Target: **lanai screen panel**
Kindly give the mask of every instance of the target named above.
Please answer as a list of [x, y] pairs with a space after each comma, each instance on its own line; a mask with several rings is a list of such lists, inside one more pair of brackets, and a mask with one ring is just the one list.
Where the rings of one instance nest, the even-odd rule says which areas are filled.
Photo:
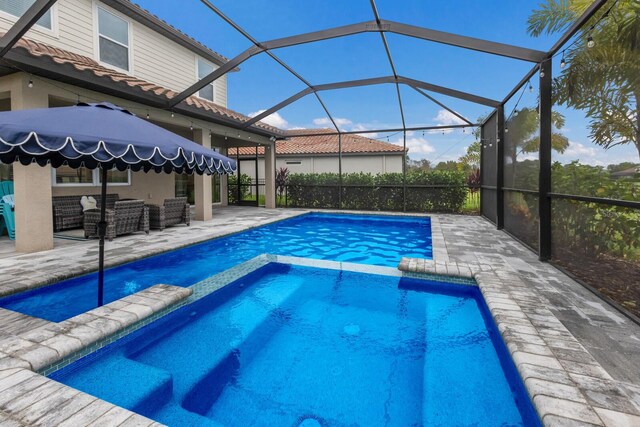
[[486, 218], [495, 223], [497, 219], [496, 202], [497, 195], [496, 191], [497, 179], [497, 113], [494, 113], [485, 124], [481, 127], [481, 181], [482, 185], [481, 192], [481, 212]]

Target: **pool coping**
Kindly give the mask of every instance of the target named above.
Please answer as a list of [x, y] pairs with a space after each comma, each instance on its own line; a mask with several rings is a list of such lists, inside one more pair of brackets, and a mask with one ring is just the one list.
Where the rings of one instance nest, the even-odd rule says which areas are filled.
[[619, 381], [614, 380], [543, 302], [524, 282], [517, 272], [484, 264], [473, 264], [411, 258], [403, 258], [398, 266], [399, 270], [421, 277], [430, 277], [434, 275], [455, 275], [472, 278], [477, 282], [481, 292], [543, 425], [548, 426], [597, 426], [616, 427], [640, 425], [640, 411]]
[[99, 424], [104, 425], [116, 425], [161, 426], [155, 421], [45, 377], [46, 373], [59, 369], [63, 361], [76, 359], [90, 353], [155, 320], [183, 305], [192, 293], [191, 289], [168, 285], [156, 285], [149, 288], [61, 322], [41, 321], [38, 327], [16, 335], [1, 335], [0, 340], [0, 422], [15, 425], [66, 425], [70, 426]]

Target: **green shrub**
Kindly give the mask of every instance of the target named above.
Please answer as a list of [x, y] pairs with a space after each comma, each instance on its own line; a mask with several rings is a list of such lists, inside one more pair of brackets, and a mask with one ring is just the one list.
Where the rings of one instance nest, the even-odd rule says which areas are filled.
[[[238, 191], [238, 179], [237, 175], [228, 175], [228, 201], [232, 204], [237, 203]], [[252, 183], [252, 179], [249, 175], [245, 174], [240, 174], [240, 200], [244, 200], [250, 191], [250, 186]]]
[[[288, 205], [294, 207], [319, 208], [340, 208], [340, 191], [342, 191], [342, 208], [362, 210], [393, 210], [400, 211], [404, 209], [403, 175], [399, 173], [373, 175], [364, 173], [343, 174], [341, 188], [339, 174], [333, 173], [322, 174], [293, 174], [289, 176], [287, 191]], [[435, 171], [427, 172], [418, 170], [407, 173], [406, 206], [407, 210], [421, 212], [461, 212], [467, 195], [467, 190], [464, 173], [456, 171]]]

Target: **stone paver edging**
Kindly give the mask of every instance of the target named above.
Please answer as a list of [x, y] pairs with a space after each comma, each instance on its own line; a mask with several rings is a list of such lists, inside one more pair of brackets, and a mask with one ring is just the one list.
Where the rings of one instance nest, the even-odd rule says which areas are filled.
[[[192, 294], [192, 289], [166, 285], [156, 285], [142, 291], [58, 323], [35, 319], [39, 322], [23, 322], [24, 318], [18, 320], [24, 329], [15, 333], [0, 332], [0, 421], [1, 425], [68, 426], [108, 425], [113, 426], [160, 426], [160, 424], [127, 410], [52, 380], [38, 373], [55, 370], [67, 358], [75, 358], [82, 354], [88, 354], [100, 348], [97, 343], [146, 321], [156, 315], [170, 311]], [[0, 322], [16, 313], [4, 309], [0, 309]]]
[[424, 276], [449, 275], [475, 279], [537, 411], [544, 426], [608, 426], [606, 427], [640, 426], [640, 410], [624, 389], [601, 366], [544, 304], [542, 300], [525, 284], [516, 272], [504, 269], [495, 269], [490, 265], [470, 264], [409, 258], [403, 258], [398, 268], [402, 271]]

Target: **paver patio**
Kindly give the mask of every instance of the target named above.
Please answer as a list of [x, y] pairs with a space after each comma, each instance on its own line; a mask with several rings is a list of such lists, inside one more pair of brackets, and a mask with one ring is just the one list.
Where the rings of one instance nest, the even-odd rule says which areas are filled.
[[[573, 280], [547, 263], [540, 262], [535, 254], [482, 218], [457, 215], [431, 215], [434, 244], [434, 261], [431, 268], [440, 269], [445, 265], [461, 274], [469, 266], [488, 267], [489, 273], [476, 277], [505, 337], [516, 337], [506, 340], [522, 373], [526, 371], [528, 391], [537, 390], [534, 402], [540, 411], [547, 414], [543, 422], [549, 425], [565, 425], [568, 421], [552, 414], [573, 412], [575, 422], [611, 425], [640, 423], [640, 327]], [[137, 234], [119, 238], [107, 244], [106, 265], [113, 265], [301, 214], [308, 211], [287, 209], [270, 210], [245, 207], [214, 208], [214, 220], [206, 223], [193, 222], [191, 227], [176, 227], [147, 235]], [[0, 278], [0, 294], [7, 294], [96, 269], [97, 242], [64, 240], [52, 251], [29, 255], [14, 254], [2, 249], [0, 241], [0, 267], [5, 274]], [[37, 334], [32, 331], [43, 327], [43, 321], [0, 308], [0, 345], [10, 356], [17, 335], [27, 349], [35, 350], [33, 343], [24, 343]], [[31, 352], [22, 359], [30, 362], [21, 367], [39, 370], [56, 358], [55, 354], [39, 347], [37, 352]], [[166, 303], [137, 307], [133, 300], [128, 302], [140, 319], [166, 307]], [[118, 324], [111, 322], [118, 313], [109, 312], [86, 317], [87, 322], [108, 323], [116, 332]], [[60, 348], [68, 343], [54, 339], [50, 342], [60, 358]], [[428, 269], [423, 261], [411, 262], [412, 271]], [[23, 346], [19, 343], [14, 345], [18, 357], [25, 354]], [[528, 317], [510, 310], [516, 306]], [[517, 337], [541, 340], [538, 344]], [[568, 373], [570, 379], [557, 377], [563, 372]], [[492, 294], [507, 289], [508, 295]], [[543, 337], [533, 337], [542, 330]]]

